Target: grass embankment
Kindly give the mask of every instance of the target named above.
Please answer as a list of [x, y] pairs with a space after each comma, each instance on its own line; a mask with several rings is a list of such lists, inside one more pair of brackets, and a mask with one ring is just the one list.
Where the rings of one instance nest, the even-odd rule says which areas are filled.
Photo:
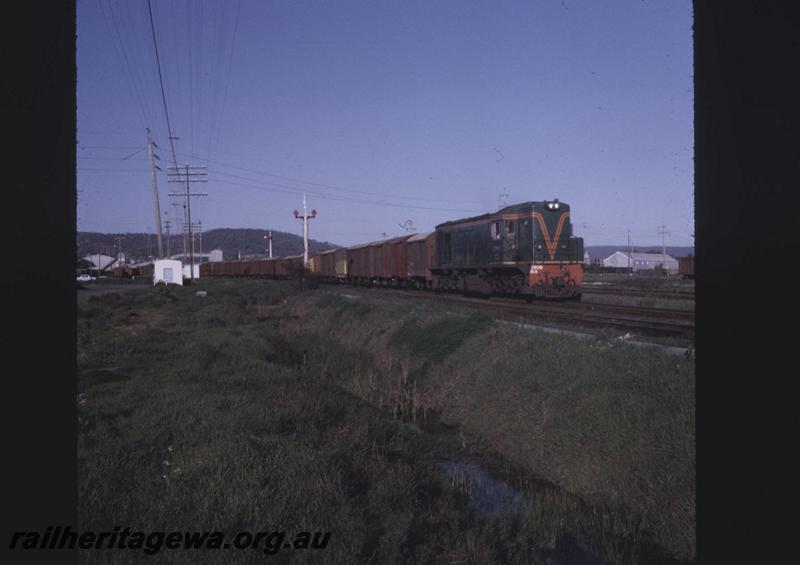
[[[107, 530], [119, 524], [147, 530], [332, 530], [330, 545], [324, 551], [281, 553], [272, 558], [324, 562], [562, 562], [566, 551], [586, 551], [609, 562], [634, 562], [656, 556], [648, 537], [678, 556], [694, 553], [694, 428], [693, 367], [686, 361], [621, 346], [602, 347], [498, 326], [482, 315], [454, 315], [440, 305], [411, 306], [378, 299], [351, 299], [319, 291], [295, 295], [290, 285], [257, 281], [209, 281], [189, 288], [151, 288], [93, 298], [79, 312], [79, 455], [81, 528]], [[482, 513], [469, 504], [470, 481], [451, 478], [440, 471], [442, 461], [476, 461], [529, 495], [523, 512]], [[204, 562], [249, 562], [264, 559], [262, 552], [222, 551], [199, 559]], [[96, 551], [84, 559], [133, 563], [141, 555]], [[196, 563], [199, 556], [191, 551], [172, 551], [158, 557], [172, 563]], [[204, 299], [193, 294], [201, 288], [209, 292]]]

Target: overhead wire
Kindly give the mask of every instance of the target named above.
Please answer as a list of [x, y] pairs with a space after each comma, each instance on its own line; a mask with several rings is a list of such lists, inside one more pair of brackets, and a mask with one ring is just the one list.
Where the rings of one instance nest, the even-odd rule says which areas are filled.
[[[179, 152], [179, 154], [186, 155], [192, 158], [210, 163], [214, 163], [226, 167], [245, 171], [308, 185], [313, 186], [346, 192], [395, 199], [431, 202], [452, 202], [453, 198], [447, 199], [439, 199], [401, 195], [389, 193], [379, 193], [348, 188], [335, 185], [314, 182], [254, 169], [229, 164], [215, 160], [194, 155], [189, 155]], [[462, 200], [461, 203], [480, 204], [480, 201]]]
[[138, 52], [137, 46], [141, 45], [140, 38], [140, 29], [136, 24], [141, 21], [141, 13], [137, 10], [133, 10], [133, 5], [129, 2], [117, 3], [117, 11], [120, 32], [124, 37], [124, 42], [131, 46], [131, 53], [130, 62], [131, 70], [141, 91], [148, 117], [148, 124], [152, 124], [158, 114], [154, 109], [152, 100], [148, 94], [149, 90], [145, 85], [150, 83], [148, 69], [141, 56], [137, 56]]
[[230, 76], [233, 64], [233, 59], [235, 48], [241, 4], [241, 0], [238, 0], [237, 5], [231, 44], [230, 54], [228, 64], [227, 74], [224, 85], [222, 102], [219, 119], [219, 124], [215, 138], [215, 146], [213, 155], [215, 155], [219, 145], [219, 141], [222, 135], [222, 127], [227, 98], [228, 88], [230, 81]]
[[159, 81], [161, 89], [162, 100], [167, 124], [167, 134], [171, 148], [174, 166], [177, 168], [177, 160], [174, 146], [172, 130], [169, 118], [169, 115], [162, 74], [155, 29], [152, 12], [151, 0], [147, 0], [148, 11], [150, 19], [151, 28], [158, 70]]
[[147, 158], [138, 158], [134, 159], [129, 157], [90, 157], [80, 156], [76, 159], [83, 160], [101, 160], [124, 161], [145, 161], [150, 160]]
[[146, 169], [127, 169], [105, 168], [83, 168], [82, 167], [75, 169], [78, 171], [112, 172], [140, 172], [138, 173], [146, 172]]
[[193, 54], [194, 50], [192, 28], [192, 8], [193, 2], [189, 0], [187, 9], [188, 51], [189, 64], [188, 67], [189, 106], [189, 126], [190, 134], [189, 139], [192, 152], [194, 152], [194, 112], [193, 79], [194, 75]]
[[123, 150], [138, 149], [145, 149], [141, 146], [100, 146], [82, 145], [79, 147], [81, 150], [88, 149], [119, 149]]
[[224, 15], [224, 8], [220, 16], [220, 7], [225, 5], [220, 2], [216, 2], [216, 8], [215, 17], [213, 21], [214, 25], [214, 31], [212, 37], [213, 66], [209, 76], [210, 84], [210, 94], [211, 106], [210, 119], [208, 123], [208, 137], [207, 154], [211, 155], [213, 148], [214, 129], [215, 129], [218, 94], [219, 63], [221, 56], [222, 37], [224, 26], [221, 20]]
[[[142, 126], [145, 127], [148, 120], [143, 102], [137, 85], [134, 79], [124, 46], [119, 29], [115, 21], [113, 29], [105, 10], [102, 0], [98, 0], [98, 6], [102, 15], [118, 60], [122, 63], [121, 66], [124, 70], [124, 74], [139, 110]], [[113, 11], [109, 0], [106, 1], [113, 19]], [[118, 47], [117, 40], [114, 38], [118, 39], [120, 46]]]
[[368, 205], [382, 207], [380, 206], [408, 209], [430, 210], [437, 211], [449, 211], [463, 213], [472, 213], [481, 212], [481, 210], [462, 209], [420, 206], [411, 204], [401, 204], [385, 202], [368, 201], [363, 199], [351, 198], [310, 191], [275, 183], [263, 183], [258, 185], [246, 184], [215, 178], [213, 182], [257, 190], [261, 190], [269, 192], [282, 192], [296, 195], [305, 193], [313, 195], [321, 199], [346, 202], [356, 204]]

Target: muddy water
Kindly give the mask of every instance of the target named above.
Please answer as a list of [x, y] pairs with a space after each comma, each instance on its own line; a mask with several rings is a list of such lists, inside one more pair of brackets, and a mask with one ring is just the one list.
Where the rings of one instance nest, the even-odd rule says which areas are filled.
[[[447, 461], [439, 464], [439, 468], [449, 477], [454, 487], [467, 493], [471, 505], [478, 511], [484, 513], [506, 512], [513, 516], [522, 517], [529, 511], [530, 506], [526, 496], [505, 481], [493, 477], [479, 465], [470, 462], [456, 461]], [[556, 546], [549, 556], [553, 562], [562, 565], [602, 565], [604, 561], [581, 547], [575, 538], [568, 533], [559, 536]]]
[[[472, 507], [480, 513], [498, 513], [503, 512], [518, 518], [523, 518], [530, 514], [538, 494], [547, 491], [559, 491], [558, 487], [544, 480], [538, 479], [515, 480], [514, 478], [501, 479], [491, 473], [478, 463], [463, 461], [443, 461], [438, 464], [439, 470], [447, 476], [454, 488], [466, 494]], [[543, 551], [549, 563], [556, 565], [601, 565], [618, 562], [601, 557], [601, 550], [592, 550], [586, 541], [579, 541], [579, 536], [569, 530], [563, 530], [558, 534], [554, 549]], [[614, 543], [619, 551], [624, 545], [629, 547], [621, 552], [629, 556], [621, 562], [628, 563], [648, 563], [670, 565], [682, 564], [662, 548], [649, 541], [649, 537], [646, 533], [634, 543], [618, 540]], [[602, 537], [617, 537], [611, 532], [602, 532]], [[591, 512], [588, 507], [582, 510], [587, 513]]]

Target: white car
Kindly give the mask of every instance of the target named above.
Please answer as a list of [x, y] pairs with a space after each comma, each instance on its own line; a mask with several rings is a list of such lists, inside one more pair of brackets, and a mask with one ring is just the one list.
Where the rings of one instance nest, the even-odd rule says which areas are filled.
[[94, 280], [97, 280], [92, 276], [88, 274], [82, 274], [77, 277], [77, 281], [80, 282], [86, 282]]

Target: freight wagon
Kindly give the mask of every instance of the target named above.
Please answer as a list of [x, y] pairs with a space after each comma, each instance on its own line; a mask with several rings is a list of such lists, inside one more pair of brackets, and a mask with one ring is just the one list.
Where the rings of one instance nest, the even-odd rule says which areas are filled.
[[678, 259], [679, 267], [678, 271], [680, 275], [684, 278], [689, 279], [694, 279], [694, 256], [690, 255], [685, 257], [679, 257]]

